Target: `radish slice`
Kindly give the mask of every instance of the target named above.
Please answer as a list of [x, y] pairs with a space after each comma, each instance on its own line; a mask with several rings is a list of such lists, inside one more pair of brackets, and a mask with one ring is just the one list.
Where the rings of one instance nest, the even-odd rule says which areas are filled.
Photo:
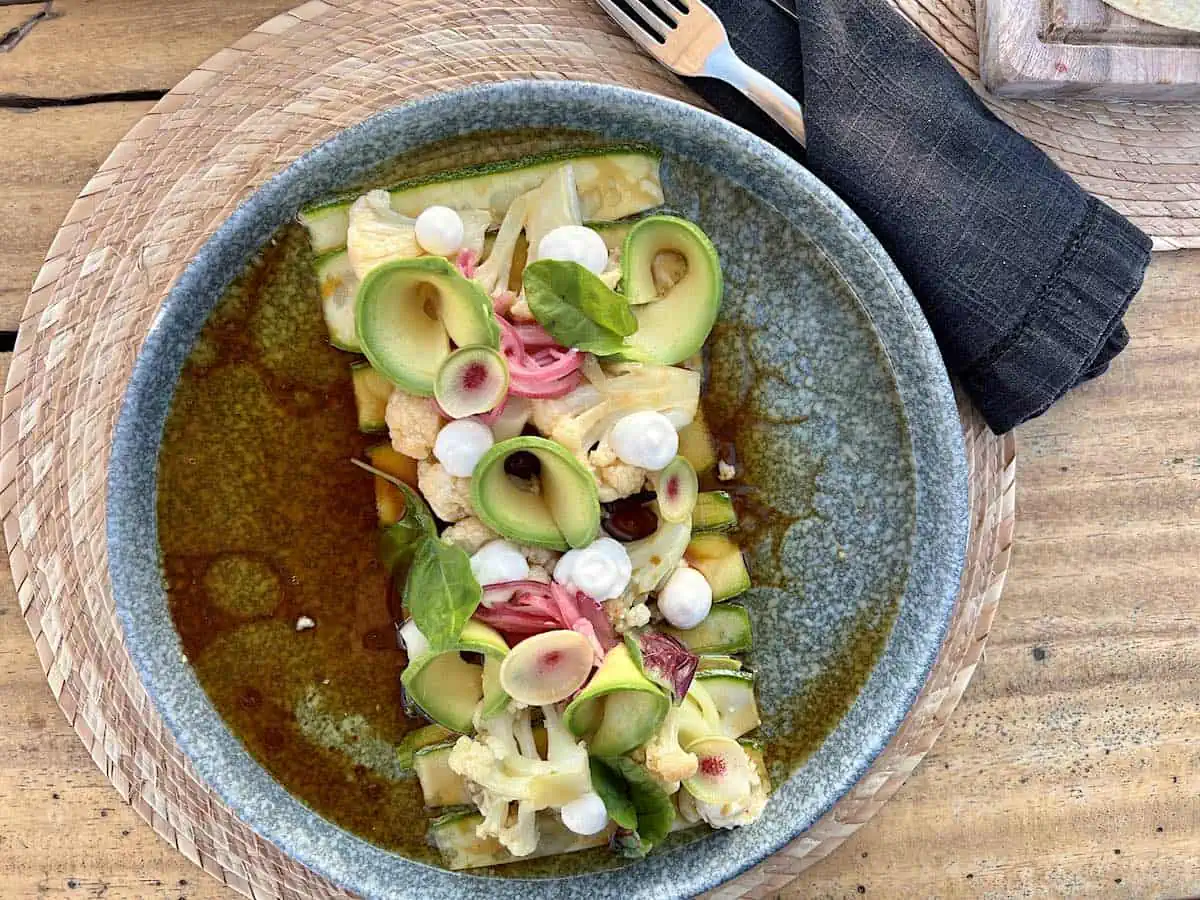
[[536, 635], [516, 645], [504, 659], [500, 669], [500, 685], [514, 700], [527, 705], [546, 705], [556, 703], [572, 695], [587, 681], [593, 666], [593, 648], [585, 636], [574, 631], [556, 630]]
[[450, 417], [458, 419], [489, 412], [497, 408], [504, 402], [509, 386], [509, 370], [504, 358], [497, 351], [485, 346], [467, 346], [454, 351], [442, 363], [435, 376], [434, 393], [438, 406]]
[[697, 800], [708, 803], [728, 803], [737, 801], [749, 795], [754, 774], [749, 758], [742, 746], [732, 739], [721, 736], [709, 736], [693, 742], [685, 748], [688, 753], [695, 754], [699, 760], [696, 775], [683, 781], [683, 787]]
[[698, 496], [698, 476], [692, 464], [683, 456], [677, 456], [654, 478], [660, 514], [663, 519], [672, 523], [681, 523], [689, 520], [695, 507]]

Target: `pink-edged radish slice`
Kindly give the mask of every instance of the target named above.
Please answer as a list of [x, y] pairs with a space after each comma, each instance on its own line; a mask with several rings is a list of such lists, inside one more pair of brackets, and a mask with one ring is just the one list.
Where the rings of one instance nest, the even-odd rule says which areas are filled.
[[698, 478], [695, 470], [690, 462], [682, 456], [676, 456], [655, 478], [658, 506], [661, 517], [667, 522], [680, 523], [688, 521], [695, 507], [698, 496]]
[[696, 774], [683, 781], [683, 787], [697, 800], [708, 803], [731, 803], [749, 796], [753, 774], [752, 765], [743, 747], [734, 740], [723, 736], [707, 736], [689, 744], [684, 750], [697, 756], [698, 762]]
[[509, 369], [504, 357], [494, 349], [484, 346], [465, 346], [451, 353], [442, 363], [436, 374], [434, 382], [434, 394], [439, 406], [448, 416], [457, 419], [485, 413], [497, 408], [507, 396], [509, 385]]
[[514, 700], [527, 705], [549, 705], [565, 699], [575, 693], [587, 680], [592, 670], [594, 657], [592, 645], [584, 635], [572, 630], [557, 630], [535, 635], [517, 644], [504, 659], [500, 669], [500, 685]]

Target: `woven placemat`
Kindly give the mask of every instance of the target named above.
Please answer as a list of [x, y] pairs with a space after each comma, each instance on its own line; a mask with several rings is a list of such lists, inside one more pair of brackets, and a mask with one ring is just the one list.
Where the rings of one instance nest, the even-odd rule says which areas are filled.
[[1064, 98], [1039, 101], [1002, 100], [986, 95], [980, 86], [979, 44], [975, 9], [979, 0], [890, 0], [910, 21], [940, 47], [960, 71], [983, 94], [984, 102], [1003, 119], [1036, 143], [1079, 183], [1130, 219], [1152, 237], [1155, 250], [1200, 248], [1200, 104], [1179, 102], [1075, 100]]
[[[586, 0], [539, 0], [482, 7], [471, 0], [348, 0], [336, 4], [315, 0], [271, 20], [188, 76], [123, 139], [83, 190], [54, 241], [24, 313], [4, 398], [0, 440], [0, 510], [19, 602], [52, 690], [68, 720], [117, 791], [173, 846], [216, 878], [247, 896], [296, 900], [347, 896], [252, 832], [200, 781], [153, 709], [124, 648], [107, 575], [104, 499], [111, 435], [136, 354], [169, 287], [198, 248], [248, 193], [306, 149], [378, 110], [428, 93], [478, 82], [525, 77], [613, 82], [690, 100], [689, 92], [626, 42]], [[935, 741], [979, 659], [1008, 565], [1013, 519], [1015, 447], [1011, 438], [995, 438], [968, 404], [960, 403], [971, 466], [972, 532], [968, 563], [951, 631], [927, 686], [899, 732], [860, 783], [806, 834], [770, 860], [716, 891], [720, 897], [758, 897], [777, 890], [845, 840], [893, 794]]]

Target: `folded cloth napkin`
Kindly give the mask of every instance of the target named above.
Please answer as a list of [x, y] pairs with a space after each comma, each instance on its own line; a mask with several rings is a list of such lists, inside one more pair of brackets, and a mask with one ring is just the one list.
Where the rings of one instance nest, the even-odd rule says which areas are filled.
[[957, 377], [998, 434], [1042, 413], [1077, 384], [1102, 373], [1129, 340], [1121, 320], [1149, 264], [1150, 241], [1139, 229], [1074, 183], [1045, 154], [994, 116], [938, 50], [884, 0], [708, 0], [727, 27], [733, 46], [742, 58], [801, 100], [806, 113], [807, 153], [732, 88], [700, 79], [692, 85], [722, 113], [794, 155], [844, 199], [869, 226], [898, 265], [922, 305], [950, 372]]

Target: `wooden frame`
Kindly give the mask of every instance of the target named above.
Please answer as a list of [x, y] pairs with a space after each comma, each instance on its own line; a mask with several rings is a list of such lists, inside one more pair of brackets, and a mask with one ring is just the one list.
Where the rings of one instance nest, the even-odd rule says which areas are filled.
[[986, 87], [997, 96], [1016, 98], [1067, 96], [1084, 99], [1200, 100], [1200, 34], [1166, 28], [1120, 13], [1098, 0], [979, 0], [977, 8], [982, 77]]

